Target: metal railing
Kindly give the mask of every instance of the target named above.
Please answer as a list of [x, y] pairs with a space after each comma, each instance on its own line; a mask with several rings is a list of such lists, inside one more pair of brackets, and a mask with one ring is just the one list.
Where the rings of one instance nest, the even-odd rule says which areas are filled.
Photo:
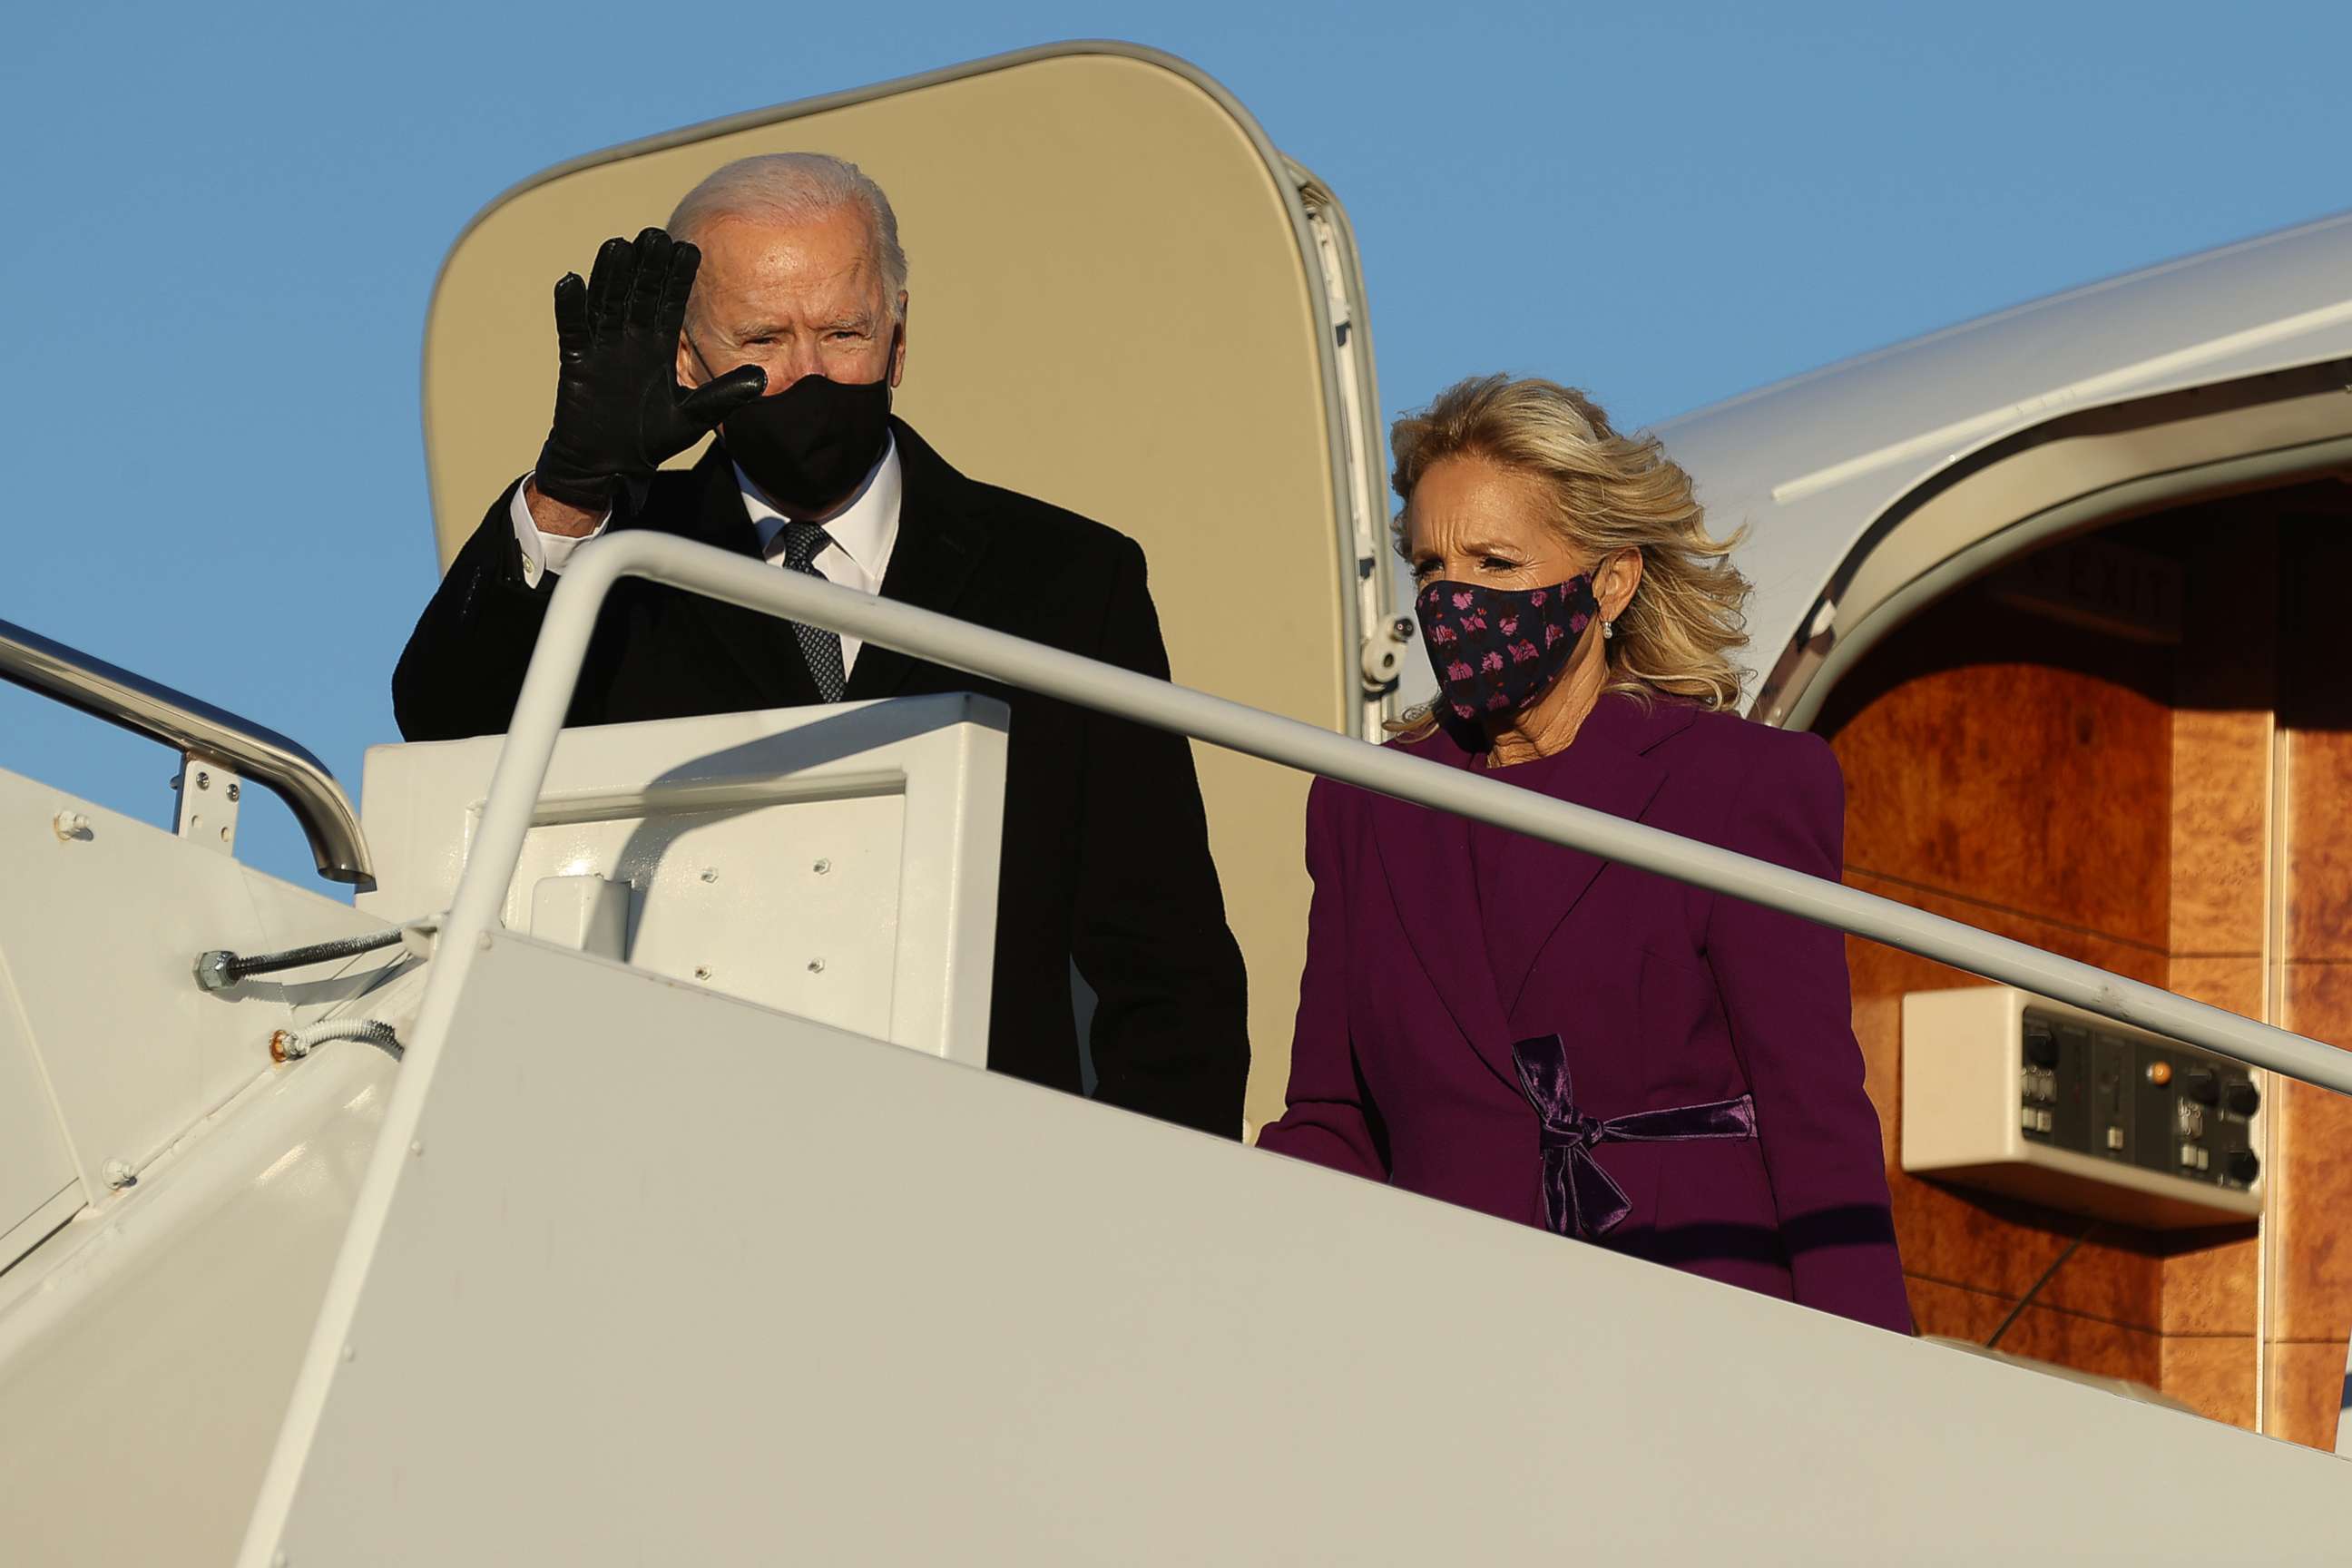
[[569, 563], [545, 619], [444, 931], [443, 953], [455, 942], [457, 962], [437, 973], [419, 1020], [448, 1013], [472, 949], [495, 930], [603, 599], [621, 577], [645, 577], [772, 616], [829, 628], [942, 665], [1721, 892], [1873, 940], [2339, 1092], [2352, 1093], [2352, 1053], [1945, 918], [1769, 863], [1119, 668], [671, 536], [629, 531], [590, 543]]
[[208, 763], [268, 788], [287, 802], [308, 838], [319, 873], [329, 879], [366, 887], [373, 884], [372, 864], [356, 811], [331, 773], [319, 758], [289, 738], [204, 701], [9, 623], [0, 620], [0, 678], [95, 717], [178, 749], [188, 761]]

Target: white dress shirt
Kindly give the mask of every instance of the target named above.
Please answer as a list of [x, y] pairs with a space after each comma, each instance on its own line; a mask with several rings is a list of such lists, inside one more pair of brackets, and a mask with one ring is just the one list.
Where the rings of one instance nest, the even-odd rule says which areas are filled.
[[[835, 584], [878, 595], [898, 538], [904, 478], [893, 438], [886, 437], [886, 450], [845, 510], [824, 523], [831, 542], [811, 563], [821, 574]], [[528, 585], [536, 587], [544, 573], [561, 573], [574, 549], [603, 533], [610, 514], [587, 535], [576, 537], [542, 534], [531, 517], [525, 497], [529, 476], [515, 492], [509, 510]], [[747, 512], [756, 531], [763, 556], [771, 564], [783, 565], [782, 530], [789, 520], [737, 466], [735, 472]], [[844, 634], [841, 640], [845, 678], [854, 668], [862, 640]]]

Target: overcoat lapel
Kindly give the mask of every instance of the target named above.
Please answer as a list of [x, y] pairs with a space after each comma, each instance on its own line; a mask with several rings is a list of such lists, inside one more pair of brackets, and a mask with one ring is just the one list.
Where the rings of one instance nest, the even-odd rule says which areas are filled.
[[[1646, 710], [1630, 699], [1604, 695], [1568, 750], [1549, 763], [1542, 785], [1553, 797], [1629, 821], [1641, 821], [1665, 779], [1665, 770], [1649, 750], [1689, 723], [1695, 710], [1684, 704], [1659, 701]], [[1606, 862], [1599, 857], [1539, 839], [1516, 836], [1496, 876], [1496, 894], [1513, 912], [1510, 935], [1491, 956], [1507, 1014], [1515, 1009], [1536, 964], [1559, 930], [1591, 888]]]
[[[945, 614], [953, 614], [967, 583], [987, 552], [986, 527], [971, 513], [969, 482], [899, 420], [891, 421], [900, 459], [903, 485], [898, 536], [880, 592], [884, 598]], [[887, 697], [898, 691], [918, 662], [900, 651], [869, 643], [861, 647], [845, 695], [853, 700]]]
[[[1516, 1084], [1505, 1014], [1486, 949], [1466, 819], [1382, 795], [1375, 799], [1373, 840], [1406, 941], [1454, 1023], [1483, 1060], [1508, 1082]], [[1423, 752], [1433, 761], [1455, 762], [1448, 752]]]
[[[809, 706], [820, 700], [792, 625], [773, 616], [698, 595], [695, 616], [745, 676], [766, 707]], [[733, 466], [721, 447], [715, 443], [692, 471], [698, 486], [691, 537], [731, 552], [760, 560], [759, 540], [747, 512]]]
[[[1526, 940], [1493, 952], [1487, 942], [1466, 819], [1382, 796], [1376, 802], [1375, 844], [1407, 942], [1461, 1031], [1489, 1068], [1515, 1089], [1519, 1087], [1507, 1015], [1549, 938], [1591, 888], [1604, 863], [1597, 857], [1539, 840], [1517, 837], [1494, 891]], [[1689, 709], [1661, 703], [1646, 713], [1629, 700], [1604, 697], [1566, 752], [1540, 765], [1546, 794], [1622, 818], [1638, 821], [1664, 781], [1665, 770], [1646, 750], [1690, 721]], [[1412, 749], [1424, 758], [1482, 773], [1478, 761], [1443, 731]], [[1508, 769], [1491, 775], [1512, 784]]]

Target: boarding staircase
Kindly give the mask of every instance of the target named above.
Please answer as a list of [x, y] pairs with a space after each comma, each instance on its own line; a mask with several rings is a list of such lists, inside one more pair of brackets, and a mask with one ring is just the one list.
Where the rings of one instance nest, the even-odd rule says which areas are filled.
[[[2352, 1476], [2336, 1458], [2097, 1388], [1879, 1331], [982, 1072], [1003, 710], [967, 698], [562, 732], [596, 607], [622, 577], [647, 577], [1768, 904], [2343, 1093], [2352, 1062], [2330, 1047], [1880, 899], [1219, 700], [682, 542], [637, 532], [589, 545], [563, 577], [506, 740], [385, 750], [371, 765], [367, 839], [330, 779], [292, 743], [1, 626], [0, 672], [181, 746], [210, 792], [257, 780], [289, 796], [329, 874], [373, 884], [353, 908], [244, 868], [190, 805], [172, 834], [0, 773], [0, 1196], [9, 1200], [0, 1313], [0, 1551], [24, 1563], [987, 1562], [2314, 1562], [2340, 1560]], [[865, 914], [780, 939], [727, 895], [792, 874], [820, 841]], [[730, 991], [737, 954], [824, 941], [856, 958], [777, 965], [772, 994]], [[340, 940], [337, 956], [283, 967], [213, 964]]]

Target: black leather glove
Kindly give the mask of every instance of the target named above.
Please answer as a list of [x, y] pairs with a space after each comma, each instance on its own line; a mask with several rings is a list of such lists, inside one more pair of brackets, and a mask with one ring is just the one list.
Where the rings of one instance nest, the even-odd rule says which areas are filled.
[[555, 286], [554, 305], [560, 352], [559, 384], [551, 428], [533, 474], [539, 490], [558, 500], [593, 512], [611, 510], [625, 496], [632, 509], [641, 509], [653, 474], [664, 461], [688, 448], [735, 408], [761, 395], [766, 379], [759, 366], [743, 366], [691, 391], [677, 384], [676, 351], [699, 258], [696, 246], [675, 242], [660, 228], [646, 228], [632, 243], [614, 237], [601, 247], [587, 282], [569, 272]]

